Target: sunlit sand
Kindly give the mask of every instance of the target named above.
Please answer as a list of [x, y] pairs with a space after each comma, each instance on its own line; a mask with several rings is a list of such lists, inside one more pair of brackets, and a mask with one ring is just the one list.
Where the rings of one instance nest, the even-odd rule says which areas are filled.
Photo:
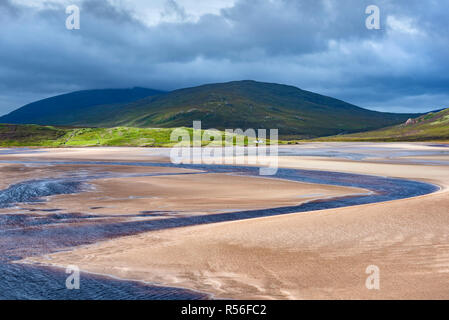
[[[26, 261], [63, 266], [74, 264], [86, 271], [165, 285], [195, 289], [221, 298], [308, 299], [382, 299], [386, 298], [403, 299], [448, 299], [449, 245], [449, 166], [439, 165], [409, 164], [413, 157], [408, 155], [393, 162], [384, 157], [384, 148], [375, 159], [358, 161], [338, 158], [301, 156], [280, 157], [279, 164], [283, 167], [344, 172], [403, 178], [437, 184], [442, 190], [432, 194], [409, 199], [342, 208], [172, 229], [144, 233], [102, 242], [45, 257], [32, 257]], [[125, 198], [131, 194], [143, 196], [155, 195], [161, 199], [111, 200], [104, 205], [113, 209], [99, 212], [139, 212], [149, 204], [170, 211], [185, 210], [189, 214], [214, 213], [229, 209], [285, 205], [310, 200], [307, 195], [333, 196], [354, 193], [357, 189], [307, 184], [270, 179], [270, 191], [263, 189], [266, 184], [262, 179], [219, 174], [195, 175], [104, 179], [94, 183], [101, 194]], [[87, 192], [79, 195], [57, 196], [47, 202], [46, 206], [71, 207], [84, 212], [93, 200], [94, 193]], [[78, 159], [114, 158], [114, 151], [88, 150], [84, 153], [77, 151], [58, 151], [56, 158], [72, 157], [65, 154], [75, 152]], [[370, 265], [379, 266], [381, 276], [380, 290], [368, 290], [365, 285], [366, 269]], [[403, 150], [437, 150], [422, 144], [385, 144]], [[52, 158], [52, 151], [45, 154], [33, 155], [35, 159]], [[129, 157], [143, 160], [138, 152], [128, 152]], [[442, 147], [438, 160], [449, 160]], [[118, 157], [122, 158], [122, 150], [118, 150]], [[337, 147], [337, 143], [325, 145]]]

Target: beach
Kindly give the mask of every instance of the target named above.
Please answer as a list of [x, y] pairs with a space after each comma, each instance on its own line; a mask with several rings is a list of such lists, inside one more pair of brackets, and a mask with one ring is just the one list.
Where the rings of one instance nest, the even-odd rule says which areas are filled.
[[[407, 179], [436, 184], [442, 189], [432, 194], [406, 199], [340, 208], [202, 225], [139, 233], [47, 255], [29, 257], [21, 262], [58, 266], [77, 265], [84, 271], [127, 279], [191, 289], [209, 293], [218, 298], [249, 299], [447, 299], [449, 295], [447, 273], [449, 269], [449, 199], [448, 194], [449, 166], [408, 163], [412, 157], [393, 159], [386, 158], [384, 152], [378, 152], [377, 157], [371, 155], [362, 161], [336, 157], [302, 156], [279, 157], [280, 167], [354, 173]], [[298, 201], [298, 194], [342, 195], [357, 191], [332, 186], [304, 184], [272, 180], [273, 192], [256, 192], [264, 179], [209, 175], [204, 181], [199, 175], [188, 176], [156, 177], [157, 186], [190, 188], [178, 204], [175, 195], [171, 201], [166, 201], [174, 212], [184, 205], [189, 214], [222, 212], [224, 203], [232, 203], [231, 208], [242, 208], [284, 205]], [[365, 284], [368, 275], [366, 269], [373, 265], [380, 269], [380, 290], [368, 290]], [[59, 151], [54, 158], [63, 159], [65, 153], [76, 152], [79, 159], [101, 159], [101, 151], [89, 150], [85, 153], [78, 151]], [[401, 150], [428, 150], [433, 148], [418, 144], [397, 144], [395, 148]], [[194, 191], [210, 190], [211, 200], [194, 201]], [[78, 195], [54, 197], [58, 204], [72, 205]], [[127, 178], [129, 183], [144, 183], [143, 178]], [[105, 180], [104, 184], [114, 189], [114, 181]], [[449, 159], [444, 153], [437, 156], [440, 161]], [[154, 194], [155, 189], [145, 187], [141, 189]], [[213, 183], [218, 180], [230, 190]], [[169, 194], [157, 187], [168, 199]], [[52, 158], [51, 151], [44, 156]], [[137, 205], [133, 212], [143, 208]]]

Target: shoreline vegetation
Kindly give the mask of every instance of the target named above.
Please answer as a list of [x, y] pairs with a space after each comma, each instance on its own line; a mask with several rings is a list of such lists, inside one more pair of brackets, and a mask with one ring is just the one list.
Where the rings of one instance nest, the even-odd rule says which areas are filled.
[[[124, 126], [108, 128], [101, 128], [50, 126], [46, 126], [30, 124], [0, 124], [0, 147], [97, 147], [101, 146], [148, 147], [173, 147], [180, 142], [171, 139], [171, 135], [175, 129], [184, 129], [192, 136], [195, 129], [186, 127], [170, 128], [151, 128], [129, 127]], [[284, 145], [299, 144], [307, 142], [428, 142], [449, 143], [449, 109], [445, 109], [438, 112], [432, 112], [414, 119], [410, 119], [405, 123], [377, 130], [364, 132], [299, 140], [292, 137], [280, 137], [279, 144]], [[204, 134], [209, 130], [201, 130], [202, 146], [222, 146], [226, 136], [224, 131], [218, 131], [223, 139], [215, 141], [213, 137]], [[245, 137], [241, 134], [233, 133], [233, 145], [257, 145], [257, 138]], [[270, 145], [270, 140], [266, 139], [266, 144]]]
[[[183, 129], [187, 131], [192, 139], [194, 129], [185, 127], [179, 128], [145, 128], [125, 127], [103, 128], [73, 128], [49, 126], [30, 125], [0, 124], [0, 147], [46, 147], [50, 148], [73, 147], [99, 147], [103, 146], [108, 147], [172, 147], [176, 145], [181, 141], [172, 141], [171, 136], [172, 132], [177, 129]], [[233, 145], [256, 145], [258, 141], [254, 138], [236, 134], [230, 134], [233, 138]], [[205, 130], [201, 130], [202, 142], [202, 146], [220, 146], [226, 137], [225, 132], [220, 131], [223, 141], [215, 141], [213, 139], [206, 140]], [[270, 140], [266, 139], [266, 144], [270, 145]], [[280, 141], [281, 145], [287, 142]]]
[[[84, 147], [172, 147], [179, 143], [170, 139], [171, 134], [176, 128], [142, 128], [126, 127], [104, 128], [73, 128], [49, 126], [0, 124], [0, 147], [35, 147], [58, 148]], [[421, 133], [416, 130], [411, 134], [407, 134], [408, 128], [402, 125], [379, 130], [354, 134], [325, 137], [307, 140], [279, 140], [278, 145], [292, 145], [313, 142], [424, 142], [449, 143], [449, 116], [446, 128], [435, 128], [434, 133], [430, 132]], [[243, 142], [234, 133], [233, 145], [256, 145], [256, 139], [245, 137]], [[202, 138], [202, 146], [219, 146], [222, 144]], [[184, 128], [192, 136], [193, 128]], [[270, 140], [266, 140], [266, 144], [270, 145]], [[201, 130], [203, 137], [206, 130]], [[225, 136], [223, 131], [218, 131], [221, 133]], [[436, 129], [441, 132], [435, 133]]]

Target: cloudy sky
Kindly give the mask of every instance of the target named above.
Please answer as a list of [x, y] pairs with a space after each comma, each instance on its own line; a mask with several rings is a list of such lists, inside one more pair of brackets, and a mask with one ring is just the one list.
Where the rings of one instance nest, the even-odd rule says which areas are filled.
[[[138, 86], [167, 90], [213, 82], [249, 79], [294, 85], [304, 89], [339, 98], [366, 108], [395, 112], [422, 112], [449, 106], [449, 29], [447, 23], [449, 12], [449, 1], [443, 0], [175, 0], [0, 0], [0, 115], [35, 100], [58, 94], [82, 89], [103, 88], [120, 88]], [[368, 5], [376, 5], [380, 8], [381, 30], [368, 30], [364, 23], [368, 16], [364, 11]], [[80, 8], [81, 28], [77, 30], [66, 30], [66, 6], [74, 4]]]

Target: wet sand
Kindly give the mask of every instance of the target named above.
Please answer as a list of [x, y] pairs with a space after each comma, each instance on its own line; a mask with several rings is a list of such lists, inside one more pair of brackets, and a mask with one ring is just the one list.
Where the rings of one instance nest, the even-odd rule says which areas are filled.
[[[152, 232], [103, 242], [71, 251], [52, 254], [50, 262], [46, 257], [30, 259], [36, 262], [64, 266], [68, 264], [75, 264], [90, 272], [112, 275], [126, 279], [132, 279], [194, 289], [212, 293], [219, 298], [308, 299], [449, 299], [449, 278], [447, 274], [449, 270], [449, 167], [363, 161], [294, 156], [280, 158], [280, 166], [287, 167], [335, 171], [398, 177], [435, 183], [443, 187], [440, 192], [416, 198], [344, 208], [301, 213]], [[370, 265], [377, 265], [380, 269], [380, 290], [369, 290], [365, 287], [366, 269]], [[407, 149], [407, 144], [401, 144], [401, 148]]]
[[135, 214], [147, 212], [157, 212], [172, 215], [180, 216], [210, 214], [251, 209], [257, 209], [295, 205], [305, 202], [326, 197], [333, 197], [359, 193], [368, 191], [362, 189], [310, 184], [276, 180], [259, 179], [221, 174], [197, 174], [190, 175], [105, 179], [91, 183], [95, 188], [95, 192], [89, 192], [75, 195], [61, 196], [54, 197], [51, 202], [51, 206], [70, 208], [79, 212], [89, 212], [90, 207], [97, 207], [95, 214]]
[[[85, 183], [90, 187], [84, 192], [73, 194], [52, 196], [31, 211], [36, 212], [52, 212], [52, 211], [113, 216], [118, 215], [128, 215], [133, 216], [145, 213], [157, 213], [156, 217], [185, 216], [219, 213], [234, 211], [298, 205], [305, 202], [317, 199], [342, 196], [369, 192], [365, 189], [293, 182], [277, 179], [268, 179], [217, 173], [205, 173], [195, 170], [161, 167], [149, 167], [106, 165], [53, 165], [49, 167], [42, 164], [25, 165], [21, 164], [0, 164], [0, 173], [3, 179], [0, 187], [5, 188], [10, 184], [22, 181], [50, 177], [64, 177], [69, 173], [75, 176], [118, 175], [118, 177], [93, 179]], [[15, 208], [0, 209], [0, 213], [21, 212], [26, 205], [20, 205]], [[144, 176], [126, 177], [130, 174]]]

